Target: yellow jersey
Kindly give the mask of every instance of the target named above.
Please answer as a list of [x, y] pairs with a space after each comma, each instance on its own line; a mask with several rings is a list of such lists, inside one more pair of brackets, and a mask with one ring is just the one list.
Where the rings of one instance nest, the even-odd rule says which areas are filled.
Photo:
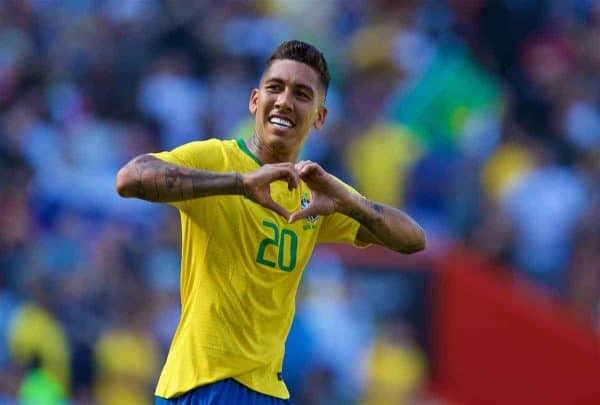
[[[182, 229], [182, 256], [180, 282], [181, 317], [155, 392], [157, 396], [168, 398], [176, 397], [196, 387], [227, 378], [231, 378], [260, 393], [284, 399], [289, 398], [289, 393], [281, 376], [285, 342], [294, 316], [296, 292], [304, 269], [317, 242], [344, 242], [359, 245], [355, 238], [361, 224], [344, 215], [314, 216], [291, 224], [274, 212], [240, 195], [220, 195], [170, 203], [179, 209]], [[243, 140], [211, 140], [187, 143], [171, 151], [152, 154], [161, 160], [190, 168], [218, 172], [248, 172], [258, 169], [262, 163], [247, 148]], [[271, 183], [271, 198], [291, 213], [307, 205], [310, 200], [310, 190], [304, 182], [290, 192], [285, 181]]]

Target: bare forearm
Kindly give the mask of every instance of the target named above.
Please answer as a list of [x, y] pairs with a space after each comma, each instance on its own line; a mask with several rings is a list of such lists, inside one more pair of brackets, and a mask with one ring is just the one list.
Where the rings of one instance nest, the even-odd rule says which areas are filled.
[[362, 234], [362, 239], [366, 242], [377, 243], [399, 252], [406, 253], [412, 253], [420, 251], [424, 249], [426, 244], [425, 235], [423, 230], [412, 218], [402, 211], [398, 209], [374, 202], [358, 195], [353, 194], [339, 209], [340, 212], [356, 220], [367, 230], [369, 235]]
[[191, 169], [168, 163], [149, 155], [142, 155], [129, 162], [117, 175], [117, 192], [123, 197], [134, 197], [154, 202], [170, 202], [187, 200], [206, 196], [228, 194], [243, 194], [243, 185], [241, 173], [218, 173]]

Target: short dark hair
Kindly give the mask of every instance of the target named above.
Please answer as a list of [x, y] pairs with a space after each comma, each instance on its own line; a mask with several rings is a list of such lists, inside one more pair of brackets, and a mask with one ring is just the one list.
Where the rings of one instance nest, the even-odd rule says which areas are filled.
[[282, 43], [277, 47], [273, 53], [267, 60], [265, 68], [265, 72], [275, 60], [288, 59], [303, 63], [314, 69], [317, 73], [325, 95], [328, 89], [330, 78], [327, 62], [323, 54], [314, 46], [298, 40], [290, 40]]

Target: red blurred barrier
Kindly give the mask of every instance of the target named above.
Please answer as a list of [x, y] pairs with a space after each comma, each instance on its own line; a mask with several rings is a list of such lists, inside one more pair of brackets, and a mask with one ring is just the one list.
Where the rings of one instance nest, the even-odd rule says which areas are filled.
[[552, 299], [528, 284], [512, 280], [504, 269], [492, 267], [468, 252], [458, 252], [447, 257], [439, 267], [434, 279], [433, 294], [432, 343], [433, 391], [460, 404], [600, 404], [600, 337], [589, 326], [576, 319]]

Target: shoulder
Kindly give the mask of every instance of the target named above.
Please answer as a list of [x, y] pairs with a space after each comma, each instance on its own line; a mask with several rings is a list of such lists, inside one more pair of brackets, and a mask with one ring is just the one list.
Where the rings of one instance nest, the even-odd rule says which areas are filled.
[[207, 170], [220, 170], [227, 159], [225, 156], [229, 154], [228, 150], [234, 142], [229, 140], [223, 140], [215, 138], [210, 139], [190, 142], [177, 147], [170, 151], [153, 154], [152, 155], [163, 160], [191, 168]]
[[185, 157], [190, 160], [201, 157], [203, 159], [210, 155], [227, 153], [234, 145], [234, 141], [218, 139], [216, 138], [211, 138], [205, 140], [195, 141], [181, 145], [173, 150], [171, 152]]
[[227, 146], [227, 144], [232, 143], [232, 141], [215, 138], [208, 138], [210, 139], [189, 142], [178, 147], [174, 150], [183, 150], [190, 149], [188, 150], [199, 149], [222, 148]]

